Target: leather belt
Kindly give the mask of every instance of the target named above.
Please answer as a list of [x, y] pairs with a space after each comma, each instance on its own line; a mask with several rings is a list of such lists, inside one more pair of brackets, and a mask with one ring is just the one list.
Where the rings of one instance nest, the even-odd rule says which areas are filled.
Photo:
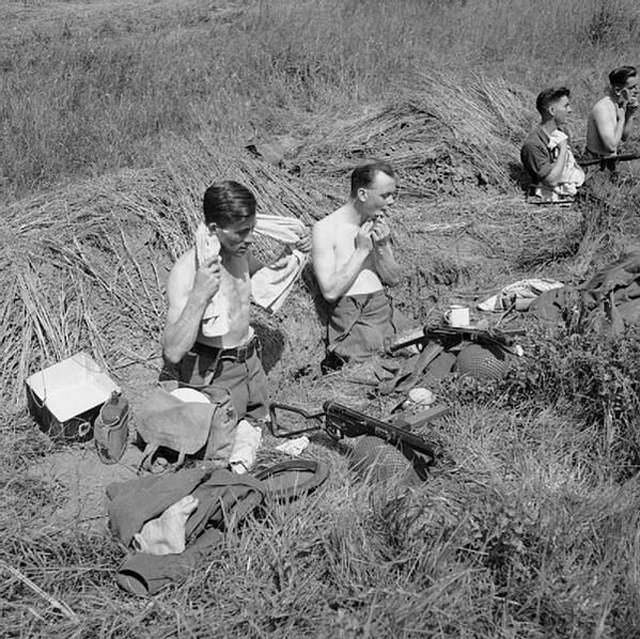
[[226, 349], [222, 349], [196, 342], [192, 348], [191, 351], [197, 354], [214, 360], [227, 359], [232, 360], [238, 363], [243, 363], [253, 356], [257, 349], [258, 345], [258, 339], [255, 334], [248, 343], [237, 347]]

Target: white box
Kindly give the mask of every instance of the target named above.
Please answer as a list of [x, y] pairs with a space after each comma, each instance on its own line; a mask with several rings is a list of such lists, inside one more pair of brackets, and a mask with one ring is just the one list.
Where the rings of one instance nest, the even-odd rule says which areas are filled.
[[90, 355], [81, 351], [73, 356], [32, 375], [26, 381], [29, 409], [44, 430], [55, 436], [61, 436], [65, 438], [83, 438], [87, 436], [100, 407], [105, 403], [114, 391], [121, 392], [119, 387]]

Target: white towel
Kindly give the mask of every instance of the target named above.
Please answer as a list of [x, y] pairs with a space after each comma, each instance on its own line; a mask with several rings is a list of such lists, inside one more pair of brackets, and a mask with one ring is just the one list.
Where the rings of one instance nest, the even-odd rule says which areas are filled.
[[232, 470], [239, 474], [243, 474], [252, 468], [255, 463], [257, 452], [260, 446], [262, 439], [262, 430], [260, 426], [255, 426], [243, 418], [237, 425], [234, 442], [229, 459], [229, 464]]
[[[264, 267], [255, 273], [251, 279], [252, 298], [255, 303], [265, 309], [275, 313], [281, 309], [295, 282], [301, 273], [308, 260], [308, 255], [293, 248], [290, 254], [278, 260], [277, 267], [269, 265]], [[294, 244], [306, 233], [306, 226], [298, 219], [281, 216], [263, 215], [257, 215], [255, 233], [274, 239], [286, 245]]]
[[257, 214], [256, 221], [255, 233], [277, 240], [287, 245], [296, 243], [305, 233], [306, 227], [301, 221], [296, 218], [280, 216]]
[[[290, 254], [278, 260], [278, 267], [266, 266], [255, 273], [251, 280], [252, 299], [258, 305], [272, 312], [280, 310], [293, 286], [308, 260], [308, 255], [293, 248]], [[257, 214], [256, 219], [255, 233], [274, 239], [286, 245], [294, 244], [306, 233], [306, 227], [299, 219], [289, 217]], [[222, 336], [230, 331], [229, 310], [229, 303], [220, 290], [210, 301], [204, 313], [202, 323], [202, 332], [206, 337]], [[220, 245], [217, 235], [210, 233], [203, 221], [196, 230], [196, 256], [198, 268], [212, 257], [219, 255]]]
[[[575, 159], [571, 149], [567, 149], [564, 166], [558, 184], [554, 187], [548, 187], [544, 185], [540, 185], [536, 188], [535, 195], [545, 201], [553, 202], [567, 196], [574, 196], [577, 192], [577, 188], [584, 184], [585, 176], [584, 172]], [[557, 129], [549, 135], [548, 149], [553, 149], [557, 147], [559, 143], [569, 138], [562, 130]]]
[[[204, 336], [211, 337], [220, 336], [228, 333], [230, 329], [229, 314], [229, 304], [227, 299], [218, 291], [211, 299], [203, 314], [202, 325], [202, 332]], [[205, 224], [201, 222], [196, 231], [195, 241], [197, 265], [199, 269], [202, 265], [213, 257], [218, 256], [220, 251], [220, 244], [217, 235], [211, 233]]]
[[532, 301], [539, 295], [544, 292], [564, 286], [561, 282], [551, 279], [540, 279], [532, 278], [530, 279], [520, 280], [505, 287], [497, 294], [477, 304], [478, 309], [484, 311], [505, 311], [515, 306], [516, 310], [523, 311], [527, 310]]
[[252, 298], [255, 303], [265, 309], [274, 313], [281, 309], [294, 284], [308, 260], [307, 255], [294, 249], [291, 254], [285, 257], [286, 263], [277, 267], [266, 266], [255, 273], [251, 279]]

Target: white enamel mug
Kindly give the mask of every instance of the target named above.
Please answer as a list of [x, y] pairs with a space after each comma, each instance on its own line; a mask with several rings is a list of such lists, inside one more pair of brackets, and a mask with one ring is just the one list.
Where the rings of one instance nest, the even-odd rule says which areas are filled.
[[453, 305], [444, 313], [444, 318], [446, 323], [453, 327], [468, 327], [470, 324], [470, 313], [468, 307], [460, 305]]

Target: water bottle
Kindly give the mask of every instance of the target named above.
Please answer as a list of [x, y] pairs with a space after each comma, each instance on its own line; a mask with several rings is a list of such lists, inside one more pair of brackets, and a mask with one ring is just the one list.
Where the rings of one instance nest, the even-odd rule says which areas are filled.
[[114, 425], [123, 419], [127, 413], [129, 405], [127, 400], [121, 393], [114, 391], [101, 410], [101, 416], [104, 426], [109, 427]]
[[124, 453], [128, 442], [129, 430], [128, 424], [129, 420], [129, 401], [115, 390], [101, 409], [94, 423], [94, 439], [98, 456], [104, 464], [113, 464], [120, 460]]

